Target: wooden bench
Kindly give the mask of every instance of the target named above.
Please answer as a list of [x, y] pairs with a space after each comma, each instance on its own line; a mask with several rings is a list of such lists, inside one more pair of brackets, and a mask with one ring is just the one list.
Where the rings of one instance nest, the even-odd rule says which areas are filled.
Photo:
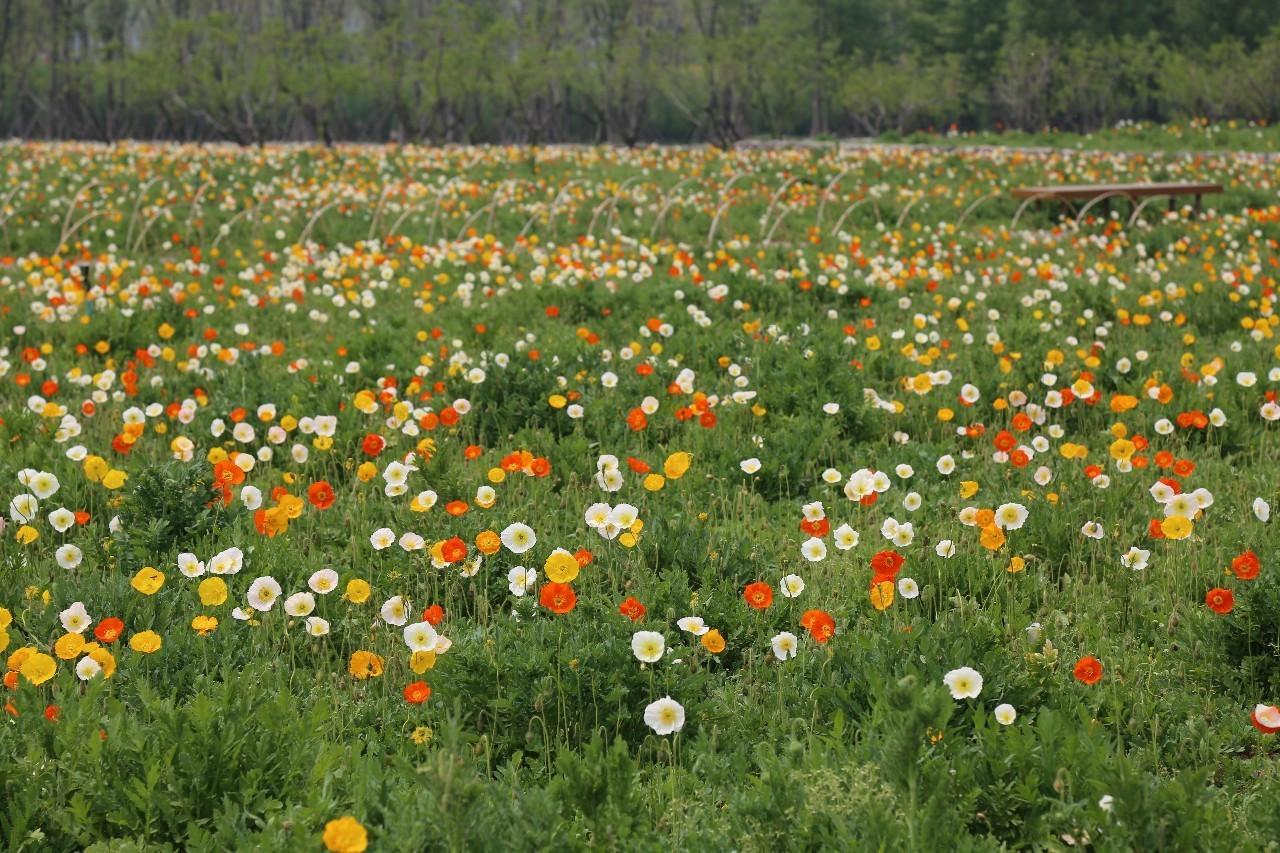
[[1197, 213], [1201, 210], [1201, 202], [1204, 195], [1219, 194], [1223, 192], [1223, 185], [1215, 183], [1137, 183], [1133, 184], [1086, 184], [1025, 187], [1014, 189], [1011, 196], [1023, 201], [1018, 214], [1029, 204], [1040, 201], [1058, 201], [1067, 209], [1076, 210], [1078, 201], [1085, 203], [1078, 208], [1077, 223], [1086, 211], [1096, 203], [1103, 203], [1104, 209], [1109, 210], [1111, 199], [1127, 199], [1130, 206], [1130, 221], [1136, 218], [1138, 211], [1150, 200], [1156, 198], [1169, 198], [1169, 211], [1175, 210], [1175, 200], [1182, 196], [1194, 196], [1194, 206]]

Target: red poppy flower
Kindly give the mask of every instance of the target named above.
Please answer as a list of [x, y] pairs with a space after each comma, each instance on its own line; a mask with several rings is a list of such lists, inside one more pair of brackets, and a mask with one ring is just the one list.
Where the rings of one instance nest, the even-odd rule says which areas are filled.
[[434, 627], [442, 621], [445, 615], [443, 608], [439, 604], [428, 607], [422, 614], [422, 619]]
[[365, 454], [369, 456], [376, 456], [380, 454], [386, 445], [385, 439], [379, 435], [371, 433], [365, 436], [362, 443], [362, 449]]
[[885, 579], [892, 580], [900, 570], [905, 562], [904, 558], [896, 552], [891, 550], [879, 552], [872, 557], [871, 567], [875, 575], [885, 577]]
[[1091, 656], [1080, 659], [1077, 663], [1074, 669], [1074, 677], [1083, 683], [1090, 685], [1094, 684], [1102, 677], [1103, 667], [1099, 660]]

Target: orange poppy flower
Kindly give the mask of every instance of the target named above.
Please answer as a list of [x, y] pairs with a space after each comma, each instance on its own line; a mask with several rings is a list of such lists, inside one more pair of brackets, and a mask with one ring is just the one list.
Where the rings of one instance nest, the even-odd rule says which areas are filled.
[[631, 410], [626, 419], [628, 426], [634, 431], [641, 431], [648, 425], [647, 416], [641, 408], [636, 408]]
[[438, 625], [444, 618], [445, 614], [443, 609], [439, 604], [428, 607], [422, 614], [423, 621], [427, 622], [434, 627]]
[[226, 486], [241, 484], [245, 478], [245, 472], [227, 458], [216, 463], [214, 467], [214, 479], [216, 483]]
[[476, 445], [469, 445], [464, 451], [464, 457], [468, 460], [474, 460], [483, 454], [483, 448]]
[[444, 561], [450, 564], [460, 561], [466, 558], [467, 554], [467, 547], [465, 542], [456, 536], [444, 542], [441, 553]]
[[469, 508], [466, 502], [458, 500], [454, 500], [446, 504], [445, 508], [448, 513], [453, 516], [459, 516], [467, 512]]
[[486, 530], [477, 535], [476, 542], [477, 547], [484, 555], [491, 555], [497, 552], [501, 547], [501, 540], [497, 533], [491, 530]]
[[628, 597], [620, 606], [619, 610], [620, 614], [625, 616], [634, 622], [638, 622], [642, 620], [646, 612], [646, 608], [643, 604], [633, 597]]
[[585, 567], [590, 564], [593, 560], [594, 555], [588, 550], [584, 548], [580, 548], [573, 556], [580, 567]]
[[362, 442], [362, 449], [365, 454], [371, 456], [378, 456], [386, 446], [386, 441], [382, 436], [372, 433], [366, 435]]
[[1080, 658], [1074, 669], [1074, 677], [1083, 683], [1090, 685], [1094, 684], [1102, 677], [1103, 667], [1100, 661], [1092, 656]]
[[382, 657], [363, 650], [358, 650], [352, 654], [349, 664], [349, 673], [356, 678], [362, 680], [372, 677], [376, 677], [382, 674], [385, 661]]
[[110, 617], [99, 622], [94, 631], [95, 637], [101, 642], [111, 644], [122, 634], [124, 627], [122, 620], [114, 617]]
[[576, 605], [576, 595], [570, 585], [563, 583], [548, 582], [541, 587], [539, 600], [540, 604], [557, 614], [564, 614], [573, 610]]
[[801, 625], [809, 630], [816, 641], [820, 643], [826, 643], [834, 634], [835, 624], [833, 618], [825, 612], [820, 610], [809, 610], [804, 613], [801, 620]]
[[746, 587], [744, 593], [744, 597], [747, 603], [752, 607], [759, 610], [764, 610], [771, 606], [773, 598], [773, 592], [771, 588], [767, 583], [761, 582], [755, 582]]
[[1213, 588], [1206, 595], [1206, 604], [1218, 614], [1225, 614], [1232, 611], [1234, 604], [1234, 600], [1233, 593], [1229, 590], [1221, 588]]
[[403, 694], [406, 701], [412, 704], [420, 704], [426, 701], [431, 694], [431, 689], [424, 681], [419, 681], [410, 684], [405, 687]]
[[1238, 578], [1249, 580], [1255, 578], [1258, 574], [1260, 570], [1260, 561], [1256, 555], [1252, 550], [1248, 550], [1232, 560], [1231, 566], [1232, 570]]
[[631, 470], [639, 474], [645, 474], [649, 473], [651, 469], [649, 465], [639, 459], [631, 457], [627, 457], [627, 462]]
[[312, 505], [318, 509], [323, 510], [330, 508], [334, 502], [334, 493], [331, 485], [326, 481], [320, 481], [311, 485], [308, 490], [308, 499]]
[[828, 519], [824, 518], [816, 521], [803, 520], [800, 524], [801, 531], [812, 537], [819, 538], [825, 537], [830, 531], [830, 523]]
[[1003, 530], [996, 525], [992, 524], [982, 528], [980, 536], [980, 545], [988, 550], [995, 551], [1000, 549], [1006, 543], [1006, 536]]

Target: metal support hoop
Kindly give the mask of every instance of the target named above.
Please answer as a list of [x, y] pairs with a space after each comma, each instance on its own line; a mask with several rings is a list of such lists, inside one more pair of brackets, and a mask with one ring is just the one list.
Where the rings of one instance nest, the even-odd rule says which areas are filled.
[[315, 212], [306, 226], [299, 239], [299, 245], [306, 245], [313, 228], [322, 215], [332, 208], [340, 204], [342, 200], [335, 200], [323, 206]]
[[901, 227], [911, 209], [920, 201], [926, 197], [922, 195], [911, 200], [903, 210], [895, 224], [895, 230]]
[[1017, 223], [1024, 211], [1034, 202], [1042, 200], [1054, 198], [1053, 193], [1037, 193], [1024, 200], [1015, 213], [1010, 224], [1010, 229], [1016, 228]]
[[955, 226], [957, 231], [961, 228], [967, 219], [980, 204], [998, 195], [1000, 191], [994, 191], [975, 200], [964, 212]]
[[872, 203], [878, 222], [882, 222], [881, 213], [878, 205], [878, 201], [872, 196], [868, 196], [855, 202], [845, 210], [830, 233], [833, 237], [838, 235], [846, 219], [850, 215], [860, 207], [868, 202]]
[[815, 228], [821, 229], [822, 220], [825, 207], [830, 194], [836, 184], [850, 172], [850, 169], [845, 169], [835, 176], [824, 189], [820, 201], [815, 224]]
[[781, 197], [789, 187], [799, 181], [799, 176], [795, 176], [785, 182], [773, 196], [767, 208], [762, 220], [759, 236], [763, 236], [774, 208]]
[[1094, 197], [1080, 209], [1075, 221], [1076, 228], [1079, 228], [1087, 211], [1099, 202], [1113, 198], [1128, 198], [1133, 199], [1128, 194], [1120, 191], [1110, 191]]
[[1145, 199], [1135, 208], [1128, 221], [1126, 227], [1132, 227], [1144, 208], [1153, 201], [1167, 199], [1171, 201], [1177, 197], [1173, 195], [1154, 195]]
[[675, 202], [673, 196], [676, 190], [688, 183], [695, 181], [697, 178], [692, 177], [681, 180], [663, 195], [663, 205], [660, 209], [651, 231], [650, 238], [651, 241], [655, 239], [658, 228], [663, 224], [665, 217], [670, 208]]

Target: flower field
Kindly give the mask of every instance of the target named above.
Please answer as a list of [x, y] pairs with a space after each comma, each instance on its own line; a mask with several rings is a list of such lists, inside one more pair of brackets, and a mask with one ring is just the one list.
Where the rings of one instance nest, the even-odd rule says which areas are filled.
[[[1280, 836], [1280, 569], [1272, 509], [1280, 510], [1279, 169], [1264, 155], [885, 147], [804, 149], [232, 146], [0, 144], [0, 694], [0, 841], [17, 850], [828, 849], [1265, 849]], [[1007, 190], [1029, 183], [1213, 180], [1227, 188], [1199, 213], [1165, 203], [1064, 216], [1011, 201]]]

